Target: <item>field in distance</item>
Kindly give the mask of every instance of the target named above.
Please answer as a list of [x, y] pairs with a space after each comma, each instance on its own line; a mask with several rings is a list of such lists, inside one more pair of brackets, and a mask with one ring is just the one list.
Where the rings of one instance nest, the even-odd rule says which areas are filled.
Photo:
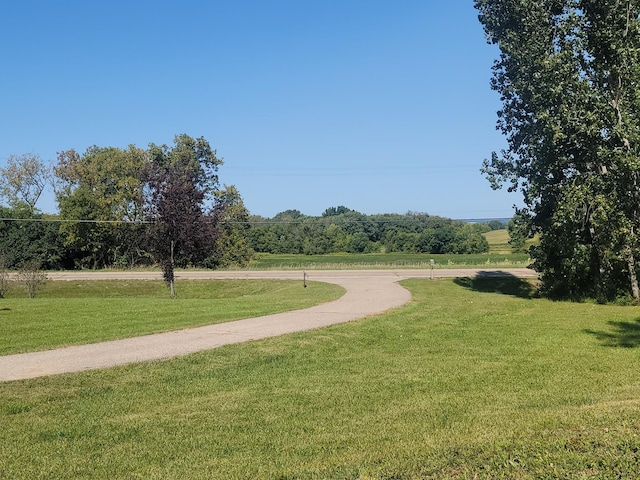
[[419, 269], [430, 268], [430, 261], [434, 260], [434, 268], [481, 268], [485, 267], [504, 268], [520, 268], [527, 267], [530, 263], [529, 253], [514, 253], [508, 243], [509, 235], [506, 229], [492, 231], [485, 234], [490, 246], [489, 252], [480, 254], [433, 254], [423, 253], [419, 254], [397, 253], [369, 253], [357, 254], [343, 253], [319, 255], [266, 254], [258, 253], [249, 268], [258, 270], [267, 269], [340, 269], [415, 268]]

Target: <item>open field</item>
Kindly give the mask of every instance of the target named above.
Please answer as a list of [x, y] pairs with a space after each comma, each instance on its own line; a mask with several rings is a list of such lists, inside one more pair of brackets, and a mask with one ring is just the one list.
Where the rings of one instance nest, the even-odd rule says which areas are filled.
[[299, 309], [334, 300], [342, 295], [344, 290], [336, 285], [318, 282], [309, 282], [310, 288], [303, 289], [300, 281], [282, 280], [182, 280], [177, 282], [178, 299], [171, 299], [163, 281], [105, 280], [76, 280], [72, 281], [50, 281], [39, 291], [35, 299], [28, 299], [23, 291], [13, 288], [8, 298], [0, 300], [0, 323], [2, 327], [0, 338], [0, 355], [122, 338], [217, 323]]
[[365, 269], [397, 268], [408, 269], [430, 269], [430, 260], [434, 259], [434, 268], [518, 268], [527, 267], [530, 262], [528, 254], [497, 253], [475, 254], [405, 254], [399, 253], [371, 254], [336, 254], [314, 255], [292, 255], [258, 254], [256, 259], [252, 262], [249, 268], [259, 270], [274, 269], [278, 270], [297, 269]]
[[413, 292], [413, 302], [389, 313], [319, 330], [226, 347], [171, 360], [91, 372], [0, 384], [0, 478], [282, 478], [380, 479], [457, 478], [635, 478], [639, 468], [640, 387], [639, 326], [636, 308], [588, 304], [556, 303], [530, 297], [529, 283], [516, 279], [415, 279], [402, 282]]
[[512, 254], [513, 250], [509, 243], [509, 234], [507, 229], [500, 229], [496, 230], [493, 230], [484, 234], [490, 246], [489, 252], [497, 254], [508, 255]]

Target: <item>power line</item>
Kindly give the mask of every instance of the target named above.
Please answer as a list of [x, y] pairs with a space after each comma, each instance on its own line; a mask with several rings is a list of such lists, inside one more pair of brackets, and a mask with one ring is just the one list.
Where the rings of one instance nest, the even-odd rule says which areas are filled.
[[102, 220], [80, 219], [70, 219], [48, 218], [0, 218], [0, 221], [20, 221], [27, 222], [50, 223], [85, 223], [108, 224], [151, 224], [156, 222], [148, 221], [120, 220]]
[[[417, 221], [415, 217], [400, 216], [400, 218], [390, 219], [341, 219], [335, 223], [332, 216], [328, 217], [308, 217], [303, 220], [256, 220], [240, 221], [220, 220], [216, 223], [231, 225], [257, 225], [261, 226], [276, 225], [300, 225], [307, 224], [311, 225], [324, 224], [387, 224], [410, 223]], [[154, 224], [158, 221], [144, 220], [103, 220], [81, 219], [39, 218], [4, 218], [0, 217], [0, 221], [13, 222], [56, 223], [74, 223], [97, 224], [130, 224], [134, 225], [149, 224]], [[462, 220], [436, 216], [429, 216], [424, 219], [435, 219], [435, 218], [457, 222], [471, 223], [478, 220], [470, 219]], [[479, 220], [487, 221], [496, 220], [501, 220], [501, 218], [484, 218]]]

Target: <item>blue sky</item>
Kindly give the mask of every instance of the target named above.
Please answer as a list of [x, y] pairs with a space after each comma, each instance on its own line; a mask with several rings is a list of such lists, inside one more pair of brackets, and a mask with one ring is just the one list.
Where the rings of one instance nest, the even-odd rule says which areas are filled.
[[[503, 191], [493, 192], [479, 171], [482, 160], [505, 145], [495, 127], [499, 98], [489, 87], [490, 69], [498, 50], [486, 43], [471, 0], [254, 0], [164, 1], [112, 0], [107, 2], [24, 0], [3, 5], [0, 17], [0, 49], [3, 67], [0, 77], [0, 165], [11, 154], [36, 153], [44, 160], [54, 160], [58, 151], [73, 148], [81, 152], [91, 145], [124, 147], [128, 145], [169, 144], [178, 133], [205, 137], [225, 161], [219, 172], [221, 183], [237, 186], [250, 213], [269, 217], [290, 208], [308, 215], [320, 215], [327, 207], [343, 205], [367, 214], [421, 212], [455, 218], [510, 218], [521, 197]], [[37, 205], [45, 212], [56, 211], [50, 193]]]

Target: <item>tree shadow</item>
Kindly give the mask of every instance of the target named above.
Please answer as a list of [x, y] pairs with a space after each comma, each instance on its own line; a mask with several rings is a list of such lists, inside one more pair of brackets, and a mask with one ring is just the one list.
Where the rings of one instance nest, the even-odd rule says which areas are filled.
[[598, 331], [587, 329], [583, 331], [594, 336], [606, 347], [614, 347], [635, 348], [640, 347], [640, 318], [633, 321], [609, 321], [608, 324], [612, 327], [612, 331]]
[[527, 279], [518, 277], [506, 271], [481, 271], [474, 277], [459, 277], [453, 280], [455, 284], [474, 291], [485, 293], [497, 293], [527, 299], [535, 298], [537, 293], [535, 286]]

